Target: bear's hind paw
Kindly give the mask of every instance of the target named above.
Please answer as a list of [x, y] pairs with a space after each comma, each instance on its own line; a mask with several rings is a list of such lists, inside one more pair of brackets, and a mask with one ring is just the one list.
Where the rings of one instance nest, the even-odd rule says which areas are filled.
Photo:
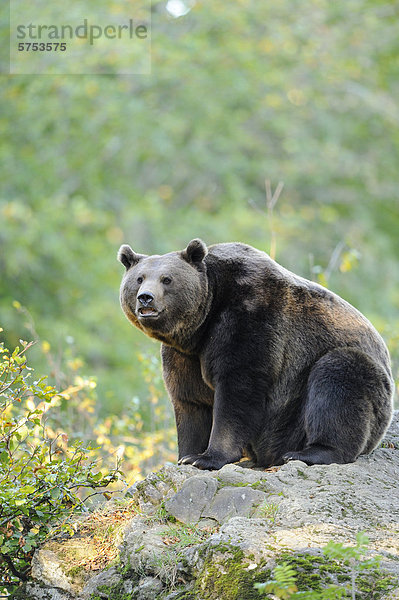
[[347, 462], [352, 462], [356, 459], [349, 456], [344, 458], [339, 450], [321, 446], [314, 445], [299, 451], [293, 451], [287, 452], [282, 456], [282, 460], [286, 463], [294, 460], [298, 460], [304, 462], [309, 466], [317, 464], [329, 464], [336, 463], [341, 464]]

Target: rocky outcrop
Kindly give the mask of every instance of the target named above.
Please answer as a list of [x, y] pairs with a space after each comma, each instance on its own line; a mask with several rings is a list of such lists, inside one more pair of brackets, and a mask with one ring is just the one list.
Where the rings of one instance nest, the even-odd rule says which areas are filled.
[[[298, 460], [266, 471], [253, 469], [242, 463], [225, 466], [217, 472], [201, 471], [191, 466], [166, 464], [160, 471], [149, 476], [130, 490], [130, 499], [107, 507], [106, 517], [97, 521], [106, 524], [100, 540], [113, 536], [118, 552], [100, 560], [93, 556], [93, 527], [89, 528], [90, 535], [84, 535], [85, 528], [78, 525], [76, 535], [68, 539], [51, 541], [35, 554], [31, 579], [14, 597], [25, 600], [189, 600], [248, 600], [261, 597], [253, 584], [270, 579], [274, 566], [287, 560], [297, 571], [299, 589], [315, 589], [335, 583], [349, 586], [350, 576], [347, 565], [327, 559], [321, 549], [331, 540], [350, 545], [354, 543], [357, 532], [364, 531], [369, 538], [369, 555], [381, 555], [381, 566], [359, 573], [358, 598], [399, 598], [399, 417], [397, 413], [381, 447], [368, 456], [348, 465], [308, 466]], [[108, 528], [116, 522], [118, 527]]]

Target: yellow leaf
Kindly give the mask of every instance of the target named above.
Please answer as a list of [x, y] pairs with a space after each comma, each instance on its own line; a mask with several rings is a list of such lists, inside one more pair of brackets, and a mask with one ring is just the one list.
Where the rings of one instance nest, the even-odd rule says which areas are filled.
[[45, 340], [43, 340], [42, 343], [42, 350], [46, 355], [50, 351], [51, 347], [49, 342]]

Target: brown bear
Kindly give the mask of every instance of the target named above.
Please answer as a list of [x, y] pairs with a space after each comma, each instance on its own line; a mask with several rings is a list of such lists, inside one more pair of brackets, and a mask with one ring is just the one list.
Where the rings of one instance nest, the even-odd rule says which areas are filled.
[[190, 241], [186, 250], [151, 256], [137, 254], [126, 244], [120, 248], [118, 258], [126, 268], [120, 291], [121, 305], [128, 319], [146, 334], [162, 342], [163, 376], [174, 408], [178, 438], [179, 462], [192, 464], [202, 469], [217, 469], [248, 456], [259, 466], [266, 467], [297, 459], [312, 464], [348, 463], [375, 448], [390, 423], [394, 388], [388, 352], [383, 340], [368, 320], [357, 310], [334, 293], [285, 269], [264, 253], [242, 243], [222, 243], [207, 247], [200, 239]]

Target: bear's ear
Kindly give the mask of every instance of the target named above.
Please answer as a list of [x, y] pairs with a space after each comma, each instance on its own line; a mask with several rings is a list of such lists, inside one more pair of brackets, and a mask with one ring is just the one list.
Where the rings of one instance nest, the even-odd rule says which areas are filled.
[[207, 254], [208, 250], [205, 244], [201, 239], [195, 239], [190, 242], [185, 250], [183, 250], [181, 254], [183, 259], [190, 263], [197, 264], [201, 263]]
[[136, 254], [129, 245], [124, 244], [119, 249], [117, 257], [120, 262], [128, 269], [132, 266], [138, 263], [140, 259], [144, 257], [145, 255]]

